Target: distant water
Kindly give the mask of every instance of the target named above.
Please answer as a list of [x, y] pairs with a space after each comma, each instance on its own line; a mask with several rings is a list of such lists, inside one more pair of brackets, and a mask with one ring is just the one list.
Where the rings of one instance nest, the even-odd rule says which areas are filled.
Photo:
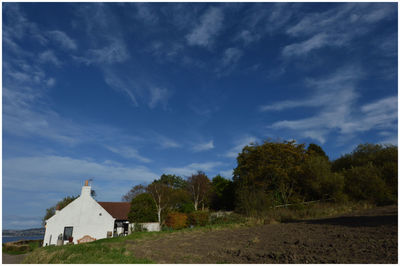
[[12, 242], [22, 240], [42, 240], [44, 239], [44, 235], [34, 235], [32, 236], [6, 236], [2, 237], [2, 243]]

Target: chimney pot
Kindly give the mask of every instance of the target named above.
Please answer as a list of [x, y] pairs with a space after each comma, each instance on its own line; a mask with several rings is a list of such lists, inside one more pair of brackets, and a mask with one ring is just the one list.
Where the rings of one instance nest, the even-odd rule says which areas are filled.
[[88, 186], [88, 180], [85, 180], [85, 186]]

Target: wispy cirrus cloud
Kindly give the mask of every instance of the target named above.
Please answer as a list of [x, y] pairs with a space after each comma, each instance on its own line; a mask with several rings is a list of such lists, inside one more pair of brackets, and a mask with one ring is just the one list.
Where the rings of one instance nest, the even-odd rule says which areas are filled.
[[246, 145], [255, 144], [258, 140], [256, 137], [248, 135], [238, 139], [235, 142], [235, 146], [233, 147], [224, 154], [222, 155], [229, 158], [236, 158], [238, 155]]
[[47, 36], [51, 39], [57, 44], [64, 49], [69, 50], [76, 50], [77, 48], [77, 46], [76, 41], [69, 37], [65, 32], [58, 30], [52, 30], [54, 31], [49, 31], [47, 32]]
[[187, 41], [189, 45], [195, 45], [199, 46], [208, 47], [212, 46], [214, 42], [214, 39], [222, 28], [223, 24], [223, 17], [224, 17], [222, 9], [217, 7], [212, 7], [206, 10], [206, 11], [200, 19], [200, 21], [196, 27], [186, 36]]
[[235, 47], [231, 47], [226, 49], [225, 50], [221, 59], [220, 58], [219, 66], [216, 67], [215, 71], [218, 75], [222, 75], [221, 76], [230, 74], [237, 66], [240, 59], [243, 55], [243, 51], [240, 49]]
[[214, 148], [214, 145], [213, 140], [210, 140], [210, 141], [202, 143], [200, 143], [193, 145], [192, 150], [196, 152], [198, 152], [210, 150]]
[[[3, 160], [3, 188], [10, 190], [14, 189], [28, 192], [37, 191], [48, 191], [61, 193], [62, 196], [67, 193], [74, 194], [79, 193], [82, 181], [86, 178], [93, 177], [96, 182], [98, 193], [101, 196], [107, 189], [107, 185], [112, 183], [129, 182], [145, 183], [150, 182], [159, 176], [155, 173], [144, 166], [132, 166], [128, 167], [121, 165], [117, 165], [107, 164], [87, 159], [74, 158], [65, 156], [43, 155], [44, 156], [20, 157], [12, 158]], [[116, 194], [118, 199], [125, 191], [116, 191], [112, 194]], [[19, 166], [24, 165], [24, 167]]]
[[299, 43], [295, 43], [285, 46], [282, 52], [283, 55], [287, 57], [294, 56], [299, 56], [306, 55], [311, 51], [322, 47], [329, 46], [339, 46], [343, 44], [343, 41], [333, 36], [328, 36], [328, 35], [324, 33], [320, 33], [320, 34], [315, 35], [308, 39], [304, 41]]
[[164, 108], [165, 110], [167, 103], [168, 99], [170, 96], [171, 95], [169, 90], [165, 88], [152, 87], [149, 89], [150, 93], [150, 99], [148, 103], [148, 105], [151, 109], [155, 108], [158, 104], [161, 104]]
[[95, 64], [109, 64], [120, 63], [124, 62], [128, 60], [130, 56], [125, 44], [123, 40], [119, 39], [110, 38], [107, 44], [100, 48], [92, 48], [87, 51], [86, 55], [82, 56], [75, 56], [75, 59], [88, 65]]
[[135, 159], [141, 162], [146, 163], [152, 162], [152, 160], [141, 155], [139, 153], [136, 149], [130, 147], [124, 146], [117, 147], [109, 146], [106, 145], [106, 148], [110, 151], [121, 156], [125, 158], [131, 159]]
[[61, 62], [52, 50], [48, 50], [39, 54], [39, 61], [43, 63], [48, 63], [52, 64], [56, 66], [61, 66], [62, 63]]
[[168, 167], [163, 169], [164, 172], [183, 176], [191, 176], [189, 175], [194, 174], [198, 171], [202, 171], [207, 172], [215, 171], [215, 168], [225, 165], [221, 162], [205, 162], [203, 163], [192, 163], [182, 167]]
[[277, 111], [300, 107], [308, 107], [317, 109], [312, 116], [295, 120], [282, 120], [273, 123], [269, 128], [274, 129], [288, 129], [303, 137], [314, 139], [324, 144], [329, 133], [336, 131], [341, 135], [345, 135], [350, 137], [358, 132], [365, 132], [374, 129], [382, 130], [394, 128], [397, 120], [397, 97], [390, 97], [382, 99], [363, 105], [358, 105], [358, 99], [361, 97], [357, 91], [357, 82], [362, 75], [359, 70], [352, 68], [348, 68], [337, 72], [328, 77], [319, 79], [308, 79], [306, 84], [313, 89], [313, 96], [307, 99], [284, 101], [260, 107], [260, 111]]
[[240, 58], [242, 57], [243, 53], [240, 49], [234, 47], [230, 47], [225, 50], [224, 53], [222, 60], [222, 65], [225, 66], [231, 65], [237, 63]]
[[136, 95], [133, 90], [135, 88], [130, 84], [129, 78], [127, 81], [119, 76], [117, 74], [110, 70], [106, 70], [104, 74], [104, 79], [107, 85], [108, 85], [113, 89], [117, 91], [119, 91], [127, 95], [130, 100], [133, 104], [135, 107], [139, 106], [136, 96]]
[[152, 5], [149, 3], [135, 3], [136, 11], [137, 9], [136, 18], [149, 24], [155, 24], [159, 21], [158, 17], [155, 12], [152, 8]]
[[287, 45], [283, 48], [282, 53], [285, 57], [298, 56], [305, 55], [312, 51], [328, 46], [334, 46], [338, 47], [349, 44], [353, 40], [373, 30], [377, 22], [386, 19], [395, 11], [391, 6], [386, 4], [356, 3], [344, 3], [337, 7], [324, 12], [317, 12], [309, 14], [293, 25], [289, 26], [286, 30], [287, 35], [297, 38], [304, 39]]

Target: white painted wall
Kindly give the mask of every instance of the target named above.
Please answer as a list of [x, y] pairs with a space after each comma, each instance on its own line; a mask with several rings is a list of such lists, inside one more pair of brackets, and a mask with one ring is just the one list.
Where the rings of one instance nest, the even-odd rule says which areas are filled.
[[[43, 246], [53, 244], [57, 244], [58, 235], [64, 233], [64, 227], [71, 226], [73, 227], [73, 242], [77, 245], [77, 240], [87, 235], [97, 239], [107, 238], [107, 231], [113, 232], [115, 219], [90, 196], [91, 188], [90, 186], [83, 186], [81, 196], [79, 197], [69, 204], [56, 214], [47, 220]], [[51, 236], [51, 242], [49, 241]]]
[[[160, 224], [157, 222], [153, 222], [155, 223], [140, 223], [140, 225], [141, 225], [145, 228], [150, 232], [155, 231], [160, 231]], [[132, 223], [129, 226], [129, 233], [131, 233], [133, 229], [134, 231], [134, 225], [136, 224]]]

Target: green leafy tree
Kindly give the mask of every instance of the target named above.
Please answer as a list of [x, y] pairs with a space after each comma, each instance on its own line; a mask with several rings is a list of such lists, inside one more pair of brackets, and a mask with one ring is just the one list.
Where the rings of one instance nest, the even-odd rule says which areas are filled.
[[157, 211], [155, 202], [151, 195], [147, 193], [142, 193], [133, 198], [131, 202], [131, 207], [130, 211], [128, 215], [128, 218], [131, 223], [137, 223], [156, 222], [157, 220]]
[[296, 144], [295, 141], [273, 142], [266, 141], [261, 145], [253, 145], [244, 147], [242, 151], [237, 158], [237, 166], [234, 170], [234, 180], [237, 196], [237, 209], [242, 212], [249, 213], [255, 211], [258, 213], [262, 210], [276, 205], [299, 201], [301, 199], [299, 182], [301, 182], [303, 171], [302, 166], [307, 156], [304, 144]]
[[332, 172], [330, 163], [325, 157], [312, 155], [307, 157], [303, 165], [303, 179], [299, 184], [302, 189], [301, 193], [304, 197], [304, 200], [315, 200], [332, 198], [338, 201], [342, 201], [346, 199], [345, 195], [343, 194], [344, 184], [344, 178], [342, 174]]
[[186, 187], [187, 183], [182, 177], [170, 174], [162, 174], [158, 182], [162, 183], [174, 189], [183, 189]]
[[382, 204], [388, 203], [389, 199], [388, 191], [384, 181], [380, 176], [379, 169], [371, 163], [361, 166], [354, 167], [345, 171], [344, 173], [345, 177], [345, 190], [351, 199], [358, 201], [361, 200], [369, 201], [373, 203]]
[[54, 215], [56, 210], [61, 210], [78, 197], [79, 196], [68, 196], [64, 198], [55, 205], [47, 209], [46, 210], [45, 216], [42, 219], [42, 224], [45, 225], [45, 222]]
[[217, 175], [212, 179], [211, 184], [211, 208], [215, 210], [233, 210], [234, 206], [234, 197], [235, 199], [234, 190], [234, 185], [232, 181], [223, 177], [219, 175]]
[[307, 152], [307, 153], [312, 156], [314, 155], [323, 157], [324, 158], [328, 160], [329, 160], [329, 158], [324, 151], [319, 145], [312, 143], [308, 145]]
[[[345, 190], [349, 197], [354, 200], [366, 200], [373, 201], [378, 204], [393, 203], [397, 202], [398, 186], [398, 150], [397, 146], [365, 143], [357, 146], [351, 153], [343, 155], [332, 163], [332, 171], [345, 175]], [[364, 183], [369, 182], [376, 185], [376, 190]], [[358, 181], [362, 183], [358, 187], [356, 184]], [[365, 188], [361, 192], [360, 187]], [[365, 178], [367, 177], [371, 180], [369, 181]], [[368, 175], [367, 171], [371, 171]]]

